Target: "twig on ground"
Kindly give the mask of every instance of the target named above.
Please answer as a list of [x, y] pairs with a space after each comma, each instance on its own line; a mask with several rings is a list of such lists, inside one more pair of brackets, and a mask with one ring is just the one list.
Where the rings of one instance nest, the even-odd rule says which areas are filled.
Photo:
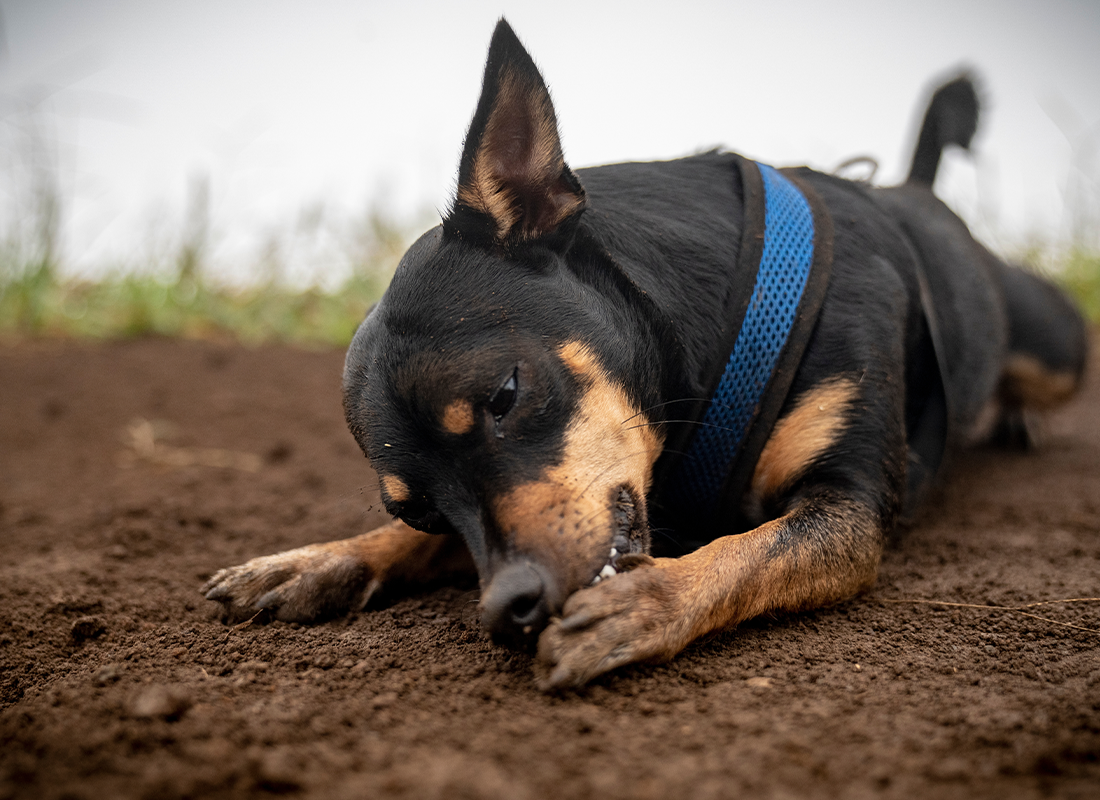
[[1025, 609], [1046, 605], [1076, 603], [1100, 602], [1100, 598], [1074, 598], [1044, 601], [1039, 601], [1018, 606], [1008, 606], [964, 603], [921, 599], [898, 599], [876, 598], [879, 602], [898, 604], [929, 605], [990, 610], [1007, 611], [1038, 620], [1094, 634], [1100, 634], [1100, 629], [1089, 628], [1027, 612]]
[[251, 625], [255, 619], [263, 613], [265, 609], [261, 609], [249, 619], [235, 625], [231, 627], [227, 634], [223, 644], [227, 643], [233, 634], [233, 633], [241, 631]]

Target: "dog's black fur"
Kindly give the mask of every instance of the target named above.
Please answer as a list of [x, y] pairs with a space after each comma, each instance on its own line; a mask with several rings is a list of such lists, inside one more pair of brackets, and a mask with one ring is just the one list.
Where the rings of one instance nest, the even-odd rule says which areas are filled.
[[806, 608], [842, 599], [873, 583], [885, 534], [919, 498], [949, 451], [965, 442], [990, 406], [1016, 431], [1025, 410], [1060, 403], [1079, 383], [1085, 355], [1085, 327], [1069, 302], [1051, 286], [992, 257], [931, 191], [941, 149], [950, 142], [968, 146], [978, 115], [972, 82], [962, 77], [938, 92], [923, 126], [909, 181], [879, 190], [804, 169], [790, 175], [819, 198], [833, 219], [832, 270], [819, 317], [736, 519], [707, 525], [668, 495], [666, 442], [679, 441], [726, 364], [732, 273], [742, 245], [744, 202], [740, 170], [756, 168], [731, 153], [713, 152], [668, 162], [617, 164], [572, 172], [563, 159], [554, 111], [541, 76], [510, 28], [501, 20], [491, 42], [482, 95], [463, 149], [456, 202], [444, 221], [410, 247], [382, 301], [369, 314], [348, 350], [344, 380], [348, 426], [381, 477], [383, 498], [397, 522], [360, 537], [256, 560], [216, 574], [205, 590], [237, 617], [266, 607], [283, 619], [303, 619], [363, 606], [378, 586], [476, 568], [483, 590], [483, 622], [500, 639], [538, 644], [545, 686], [576, 685], [625, 662], [672, 656], [694, 638], [763, 612]]

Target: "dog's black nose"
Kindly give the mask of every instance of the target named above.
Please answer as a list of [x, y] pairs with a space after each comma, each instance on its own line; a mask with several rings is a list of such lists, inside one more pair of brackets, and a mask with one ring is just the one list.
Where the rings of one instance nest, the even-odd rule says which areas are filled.
[[511, 563], [499, 570], [484, 593], [481, 601], [483, 625], [497, 643], [518, 647], [531, 646], [548, 622], [551, 612], [548, 587], [551, 581], [542, 568], [528, 561]]

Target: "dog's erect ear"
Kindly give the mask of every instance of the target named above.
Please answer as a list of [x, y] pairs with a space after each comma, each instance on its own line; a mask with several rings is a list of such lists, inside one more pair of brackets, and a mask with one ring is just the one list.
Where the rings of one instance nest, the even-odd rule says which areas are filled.
[[531, 58], [505, 20], [501, 18], [493, 34], [484, 75], [482, 93], [464, 144], [454, 205], [444, 224], [447, 230], [464, 238], [483, 239], [500, 246], [538, 239], [554, 234], [579, 215], [585, 205], [585, 191], [564, 160], [554, 111], [546, 85]]

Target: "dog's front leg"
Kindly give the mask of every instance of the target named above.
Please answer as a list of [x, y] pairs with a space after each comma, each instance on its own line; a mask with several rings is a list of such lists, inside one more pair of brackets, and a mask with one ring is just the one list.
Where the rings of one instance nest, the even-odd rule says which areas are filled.
[[431, 535], [416, 531], [397, 519], [373, 531], [348, 539], [310, 545], [292, 550], [253, 559], [243, 564], [218, 571], [201, 589], [207, 598], [221, 603], [229, 620], [246, 619], [265, 609], [279, 620], [303, 622], [362, 609], [379, 589], [390, 585], [423, 584], [449, 575], [473, 572], [473, 563], [463, 542], [457, 535]]
[[745, 534], [723, 537], [688, 555], [675, 559], [658, 559], [573, 594], [564, 606], [562, 618], [551, 623], [539, 640], [539, 656], [544, 674], [542, 688], [578, 687], [602, 673], [631, 662], [669, 659], [695, 639], [766, 612], [803, 610], [842, 600], [874, 583], [882, 548], [882, 530], [878, 515], [857, 501], [820, 494], [802, 500], [789, 513]]

